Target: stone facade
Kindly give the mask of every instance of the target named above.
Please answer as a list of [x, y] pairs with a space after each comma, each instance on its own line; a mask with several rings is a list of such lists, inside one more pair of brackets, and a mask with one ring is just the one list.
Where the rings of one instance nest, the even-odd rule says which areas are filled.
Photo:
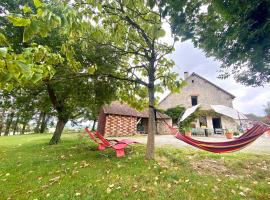
[[[186, 85], [182, 88], [180, 93], [171, 93], [160, 102], [158, 108], [161, 109], [166, 110], [170, 108], [173, 108], [179, 105], [184, 107], [188, 108], [192, 106], [192, 102], [191, 97], [196, 95], [197, 99], [197, 103], [201, 105], [201, 110], [208, 110], [211, 108], [210, 105], [223, 105], [229, 107], [233, 107], [233, 100], [235, 96], [226, 91], [197, 74], [193, 73], [189, 76], [185, 77]], [[237, 129], [237, 123], [236, 121], [225, 116], [220, 116], [222, 129], [230, 129], [236, 131]], [[213, 128], [213, 118], [216, 116], [206, 116], [207, 128]], [[197, 120], [193, 123], [196, 128], [200, 128], [200, 124], [199, 119], [195, 119]]]
[[192, 106], [191, 101], [191, 96], [197, 96], [198, 98], [198, 104], [200, 104], [203, 106], [211, 104], [214, 105], [222, 105], [230, 107], [234, 107], [233, 106], [232, 102], [235, 97], [231, 94], [218, 87], [200, 76], [194, 73], [193, 73], [185, 80], [187, 84], [187, 85], [182, 88], [180, 93], [171, 93], [160, 102], [158, 107], [161, 109], [166, 110], [169, 108], [177, 107], [175, 106], [180, 105], [187, 108]]
[[157, 122], [157, 131], [159, 135], [168, 135], [172, 134], [168, 126], [164, 124], [164, 122], [165, 120], [165, 122], [171, 126], [172, 124], [172, 119], [164, 119], [164, 121], [163, 120], [158, 119]]

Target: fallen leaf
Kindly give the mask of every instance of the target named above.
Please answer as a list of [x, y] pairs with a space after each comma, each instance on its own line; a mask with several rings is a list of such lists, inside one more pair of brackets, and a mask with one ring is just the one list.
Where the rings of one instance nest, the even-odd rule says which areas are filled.
[[111, 193], [112, 189], [108, 187], [106, 191], [107, 193]]
[[44, 185], [40, 187], [42, 188], [45, 189], [43, 188], [48, 188], [50, 186], [48, 185]]
[[242, 196], [247, 196], [242, 192], [238, 193]]

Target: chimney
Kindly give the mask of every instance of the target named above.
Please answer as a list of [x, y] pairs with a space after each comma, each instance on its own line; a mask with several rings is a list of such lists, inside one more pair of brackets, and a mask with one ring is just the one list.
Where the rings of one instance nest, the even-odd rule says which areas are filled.
[[189, 77], [189, 73], [187, 72], [188, 71], [184, 72], [184, 79], [187, 79]]

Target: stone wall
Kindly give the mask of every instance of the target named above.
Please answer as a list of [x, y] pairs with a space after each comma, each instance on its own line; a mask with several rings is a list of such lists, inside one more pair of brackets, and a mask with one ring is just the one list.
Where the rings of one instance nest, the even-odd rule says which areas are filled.
[[160, 102], [158, 108], [165, 110], [175, 107], [179, 105], [183, 106], [187, 108], [192, 106], [191, 101], [191, 96], [198, 96], [198, 104], [202, 104], [202, 109], [204, 104], [208, 105], [212, 104], [213, 105], [224, 105], [230, 107], [232, 107], [232, 100], [233, 100], [232, 96], [226, 93], [208, 82], [199, 77], [195, 75], [191, 75], [187, 80], [186, 78], [187, 85], [182, 88], [180, 93], [169, 94], [164, 100]]
[[137, 133], [137, 127], [136, 125], [137, 121], [137, 117], [130, 116], [112, 115], [106, 115], [105, 131], [105, 135], [108, 136], [131, 136]]
[[[160, 119], [158, 119], [157, 122], [157, 131], [159, 135], [170, 135], [171, 133], [170, 129], [168, 127], [164, 122], [162, 118], [162, 120]], [[170, 125], [171, 127], [172, 125], [172, 119], [165, 119], [166, 123]]]
[[224, 116], [221, 117], [222, 124], [222, 128], [224, 129], [228, 129], [232, 131], [237, 131], [237, 125], [238, 125], [236, 121], [231, 118]]

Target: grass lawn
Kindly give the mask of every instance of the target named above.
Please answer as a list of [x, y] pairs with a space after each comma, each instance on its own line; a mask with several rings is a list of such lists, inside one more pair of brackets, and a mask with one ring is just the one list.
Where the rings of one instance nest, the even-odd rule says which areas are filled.
[[0, 199], [89, 199], [139, 199], [143, 200], [154, 199], [192, 199], [196, 200], [201, 199], [251, 199], [270, 200], [270, 155], [255, 155], [244, 153], [220, 154], [213, 154], [187, 148], [183, 149], [157, 148], [156, 161], [148, 161], [144, 159], [145, 145], [136, 145], [133, 149], [128, 149], [128, 155], [123, 158], [116, 158], [114, 152], [110, 149], [103, 152], [109, 157], [100, 154], [96, 149], [95, 145], [85, 138], [78, 134], [64, 134], [60, 145], [48, 146], [50, 135], [31, 135], [4, 137], [0, 137]]

